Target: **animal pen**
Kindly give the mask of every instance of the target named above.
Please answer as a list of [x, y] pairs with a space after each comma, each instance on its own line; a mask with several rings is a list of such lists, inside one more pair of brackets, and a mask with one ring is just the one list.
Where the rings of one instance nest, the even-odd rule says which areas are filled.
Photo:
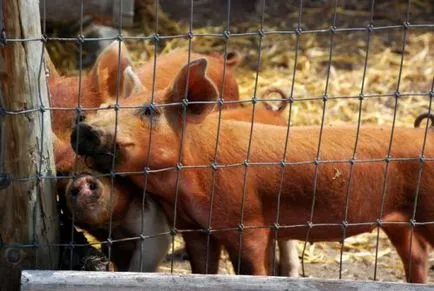
[[[434, 158], [424, 150], [429, 147], [430, 117], [419, 125], [423, 130], [420, 151], [414, 156], [393, 156], [393, 149], [404, 145], [393, 143], [396, 127], [412, 127], [418, 113], [431, 113], [434, 94], [434, 2], [430, 0], [396, 1], [375, 0], [355, 1], [206, 0], [176, 1], [165, 0], [107, 1], [70, 1], [60, 8], [48, 0], [0, 0], [0, 290], [75, 290], [82, 287], [91, 290], [181, 289], [242, 290], [397, 288], [404, 290], [431, 289], [432, 285], [408, 284], [401, 259], [382, 229], [393, 224], [408, 228], [410, 254], [418, 230], [433, 224], [434, 220], [418, 220], [424, 174]], [[126, 181], [132, 176], [150, 177], [160, 172], [175, 173], [177, 181], [169, 227], [167, 232], [119, 237], [112, 237], [112, 212], [103, 239], [96, 239], [81, 226], [75, 227], [75, 213], [66, 214], [57, 185], [77, 179], [82, 175], [76, 163], [69, 172], [60, 171], [54, 154], [51, 116], [54, 112], [77, 115], [70, 127], [78, 127], [82, 115], [111, 110], [116, 116], [113, 126], [116, 140], [119, 112], [133, 108], [122, 106], [122, 87], [126, 84], [120, 55], [125, 47], [135, 68], [146, 62], [153, 63], [153, 72], [149, 76], [151, 105], [136, 104], [133, 109], [146, 110], [152, 116], [155, 110], [181, 106], [183, 111], [182, 132], [186, 129], [188, 107], [214, 104], [219, 120], [216, 138], [210, 137], [215, 149], [210, 164], [183, 164], [180, 155], [175, 164], [165, 168], [144, 167], [141, 172], [117, 171], [114, 166], [118, 149], [113, 146], [111, 170], [100, 173], [92, 172], [95, 178], [107, 178], [111, 182], [110, 198], [116, 178]], [[244, 171], [238, 220], [223, 228], [215, 228], [211, 219], [203, 226], [191, 229], [177, 226], [179, 184], [189, 170], [207, 170], [214, 183], [206, 194], [210, 198], [209, 212], [226, 211], [212, 208], [219, 195], [215, 195], [217, 176], [230, 167]], [[188, 93], [179, 104], [153, 102], [160, 54], [186, 50], [191, 61], [193, 52], [209, 55], [217, 52], [223, 55], [222, 82], [216, 85], [221, 92], [214, 101], [188, 101]], [[275, 195], [277, 208], [260, 210], [277, 212], [272, 223], [261, 225], [247, 225], [243, 219], [250, 170], [259, 167], [275, 167], [280, 173], [280, 185], [307, 166], [313, 169], [311, 184], [307, 186], [311, 201], [307, 218], [302, 224], [283, 224], [278, 213], [287, 200], [281, 199], [282, 185]], [[269, 228], [272, 235], [272, 274], [278, 274], [278, 232], [302, 229], [306, 236], [296, 244], [301, 264], [301, 276], [310, 278], [291, 278], [272, 276], [232, 276], [242, 271], [243, 234]], [[156, 237], [171, 237], [169, 252], [155, 273], [86, 272], [86, 257], [95, 258], [110, 270], [114, 246], [131, 242], [139, 244]], [[114, 41], [119, 53], [111, 59], [117, 64], [113, 105], [87, 108], [80, 102], [87, 89], [84, 79], [95, 59], [86, 62], [89, 46], [102, 44], [100, 51]], [[282, 114], [287, 121], [285, 128], [286, 142], [278, 160], [251, 161], [250, 155], [258, 108], [264, 102], [286, 105]], [[231, 258], [224, 250], [219, 259], [218, 275], [192, 274], [181, 235], [192, 233], [205, 234], [207, 255], [211, 239], [223, 232], [238, 233], [239, 243], [236, 258]], [[251, 109], [248, 144], [245, 159], [228, 164], [220, 163], [218, 154], [220, 121], [225, 103]], [[412, 188], [411, 215], [404, 221], [383, 221], [384, 206], [394, 165], [417, 162]], [[353, 221], [349, 219], [352, 197], [352, 186], [360, 175], [353, 174], [359, 165], [381, 163], [381, 191], [375, 193], [377, 200], [367, 202], [375, 207], [376, 218], [368, 221]], [[325, 204], [315, 203], [323, 165], [332, 165], [334, 175], [328, 182], [345, 181], [345, 191], [339, 194], [345, 205], [339, 223], [319, 220], [314, 213]], [[322, 159], [323, 128], [350, 125], [356, 137], [350, 155], [344, 159]], [[387, 150], [377, 158], [358, 157], [359, 132], [367, 125], [379, 125], [389, 130]], [[308, 160], [294, 162], [286, 159], [292, 132], [306, 126], [319, 130], [315, 142], [316, 154]], [[78, 101], [73, 107], [52, 105], [49, 79], [56, 78], [51, 62], [60, 75], [78, 77], [73, 98]], [[242, 57], [233, 74], [239, 85], [240, 101], [225, 100], [224, 82], [233, 55]], [[317, 228], [341, 230], [341, 238], [336, 242], [313, 241], [310, 236]], [[109, 35], [89, 36], [85, 26], [90, 14], [96, 23], [114, 26]], [[270, 86], [279, 88], [285, 95], [265, 99], [265, 92]], [[371, 226], [373, 230], [354, 236], [349, 234], [353, 228]], [[138, 194], [144, 210], [148, 193], [145, 186]], [[55, 26], [57, 10], [61, 18], [75, 17]], [[67, 142], [77, 150], [80, 136]], [[180, 154], [184, 142], [171, 145]], [[434, 273], [430, 269], [427, 282], [433, 282]], [[259, 183], [268, 183], [267, 177], [259, 177]], [[140, 250], [140, 262], [147, 259]], [[210, 257], [204, 260], [207, 270]], [[410, 275], [412, 265], [408, 256]]]

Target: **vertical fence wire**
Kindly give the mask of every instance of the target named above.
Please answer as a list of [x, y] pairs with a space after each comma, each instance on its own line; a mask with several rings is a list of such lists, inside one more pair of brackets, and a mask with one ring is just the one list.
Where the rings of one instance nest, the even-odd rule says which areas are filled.
[[[142, 195], [141, 208], [142, 206], [141, 214], [141, 218], [140, 237], [141, 241], [140, 245], [141, 249], [140, 256], [140, 271], [142, 271], [143, 261], [143, 254], [144, 248], [143, 244], [145, 239], [144, 232], [144, 224], [143, 222], [145, 209], [147, 198], [147, 192], [149, 172], [149, 158], [151, 153], [152, 137], [152, 131], [151, 129], [148, 138], [149, 139], [148, 148], [146, 156], [145, 168], [143, 169], [143, 173], [145, 180]], [[155, 96], [155, 85], [157, 76], [156, 72], [157, 62], [159, 43], [159, 12], [159, 0], [155, 0], [155, 29], [153, 37], [154, 45], [153, 67], [152, 78], [151, 97], [150, 102], [151, 106], [154, 106]], [[154, 123], [154, 111], [151, 111], [150, 128], [153, 129]], [[172, 254], [174, 250], [174, 238], [172, 238]], [[173, 271], [173, 263], [171, 267]]]
[[[82, 79], [83, 65], [82, 61], [83, 57], [83, 44], [84, 40], [83, 29], [84, 2], [85, 0], [80, 0], [80, 7], [79, 34], [76, 39], [79, 46], [79, 62], [78, 85], [77, 101], [76, 114], [80, 117], [82, 114], [81, 102], [82, 94]], [[74, 248], [75, 244], [74, 239], [75, 229], [74, 225], [75, 225], [75, 213], [74, 209], [71, 213], [71, 230], [70, 234], [71, 238], [68, 248], [70, 253], [69, 260], [69, 267], [71, 271], [73, 267], [72, 264], [73, 264]], [[79, 163], [78, 158], [76, 155], [74, 161], [73, 180], [79, 172]], [[78, 133], [74, 142], [76, 147], [78, 149], [79, 139], [79, 135]], [[79, 128], [77, 126], [78, 130], [79, 132]]]
[[320, 161], [320, 156], [322, 139], [323, 133], [324, 123], [326, 111], [326, 106], [328, 98], [328, 93], [330, 73], [333, 53], [334, 38], [336, 30], [336, 21], [338, 4], [338, 0], [334, 0], [334, 6], [332, 24], [330, 28], [329, 52], [326, 78], [326, 82], [322, 101], [323, 101], [322, 113], [321, 120], [319, 136], [316, 156], [314, 162], [315, 167], [313, 181], [313, 192], [311, 208], [309, 221], [307, 223], [308, 230], [307, 230], [303, 248], [302, 255], [303, 275], [304, 273], [304, 259], [306, 251], [307, 244], [309, 241], [310, 233], [312, 229], [313, 225], [313, 219], [315, 208], [316, 200], [317, 184]]
[[[34, 239], [33, 243], [39, 246], [39, 244], [35, 236], [36, 235], [37, 217], [37, 208], [42, 209], [41, 201], [42, 201], [41, 197], [44, 193], [41, 193], [41, 185], [44, 181], [43, 180], [43, 166], [44, 160], [51, 157], [45, 157], [44, 151], [45, 121], [44, 123], [46, 112], [45, 108], [49, 106], [47, 106], [43, 103], [41, 89], [41, 79], [43, 72], [45, 76], [45, 70], [43, 70], [45, 50], [45, 44], [46, 26], [45, 21], [46, 17], [45, 4], [45, 0], [44, 0], [43, 19], [43, 24], [41, 28], [41, 50], [39, 66], [37, 82], [38, 82], [38, 100], [40, 127], [40, 146], [38, 150], [39, 156], [38, 164], [36, 168], [36, 173], [37, 193], [37, 203], [35, 203], [35, 207], [33, 213], [33, 231]], [[51, 252], [49, 250], [48, 254], [51, 256]], [[37, 260], [34, 264], [37, 265]], [[52, 261], [51, 257], [49, 261]]]
[[[290, 92], [288, 98], [285, 102], [289, 102], [289, 107], [287, 121], [287, 127], [285, 136], [285, 140], [281, 163], [279, 183], [279, 189], [277, 197], [277, 204], [276, 219], [274, 225], [274, 237], [272, 253], [272, 265], [273, 275], [277, 275], [276, 270], [277, 266], [276, 257], [276, 243], [278, 240], [278, 234], [280, 227], [280, 223], [281, 197], [283, 189], [283, 185], [285, 173], [287, 158], [288, 144], [291, 125], [292, 110], [294, 102], [294, 88], [299, 49], [300, 38], [302, 33], [301, 25], [302, 21], [303, 7], [303, 0], [299, 0], [298, 13], [296, 31], [296, 38], [294, 50], [294, 63], [292, 73]], [[303, 276], [305, 275], [304, 270], [304, 263], [302, 266]], [[279, 249], [279, 253], [283, 251]]]
[[342, 223], [343, 232], [340, 251], [339, 266], [339, 279], [342, 279], [342, 275], [343, 257], [346, 235], [348, 224], [348, 212], [351, 190], [351, 186], [353, 179], [353, 173], [359, 141], [359, 137], [362, 118], [362, 109], [364, 97], [364, 90], [365, 86], [366, 76], [368, 65], [369, 52], [372, 35], [372, 29], [374, 17], [375, 5], [375, 0], [371, 0], [370, 16], [369, 23], [367, 29], [367, 37], [363, 70], [358, 108], [358, 115], [357, 122], [356, 135], [353, 152], [351, 157], [347, 191], [346, 190], [345, 197], [345, 210], [344, 219]]
[[[409, 221], [410, 231], [409, 255], [408, 254], [409, 260], [408, 264], [409, 274], [407, 280], [411, 280], [412, 270], [412, 263], [411, 259], [412, 255], [412, 251], [414, 240], [417, 240], [414, 233], [416, 227], [418, 223], [416, 219], [416, 211], [418, 206], [420, 193], [420, 188], [423, 171], [423, 169], [425, 162], [425, 152], [428, 132], [430, 124], [428, 118], [427, 120], [424, 132], [423, 142], [419, 159], [418, 171], [414, 202], [412, 203], [414, 204], [413, 208], [412, 215]], [[430, 91], [429, 97], [429, 101], [428, 114], [431, 115], [432, 109], [432, 100], [434, 96], [434, 77], [433, 80]]]
[[[389, 172], [391, 161], [391, 155], [393, 140], [395, 132], [396, 126], [396, 120], [399, 97], [400, 97], [400, 87], [404, 60], [405, 50], [407, 39], [407, 33], [408, 31], [406, 26], [409, 20], [410, 4], [411, 0], [408, 0], [407, 5], [406, 12], [405, 21], [402, 27], [403, 29], [403, 34], [401, 50], [401, 57], [396, 89], [394, 99], [394, 107], [392, 124], [388, 148], [387, 153], [385, 159], [385, 165], [383, 185], [383, 189], [381, 197], [381, 201], [377, 223], [381, 226], [381, 218], [383, 217], [385, 200], [387, 194], [387, 190], [389, 177]], [[377, 280], [378, 259], [379, 243], [380, 227], [377, 227], [376, 246], [375, 256], [374, 275], [374, 280]]]
[[252, 108], [251, 126], [250, 127], [248, 145], [247, 149], [246, 158], [244, 162], [244, 173], [242, 185], [242, 193], [240, 213], [240, 220], [238, 228], [239, 234], [238, 252], [237, 265], [237, 273], [240, 274], [241, 266], [241, 260], [243, 244], [244, 218], [244, 211], [246, 195], [248, 195], [247, 186], [247, 182], [249, 170], [249, 162], [251, 150], [252, 142], [253, 131], [255, 122], [256, 104], [260, 64], [261, 60], [262, 46], [264, 35], [263, 31], [264, 27], [264, 20], [265, 0], [261, 0], [261, 10], [260, 27], [257, 33], [258, 40], [257, 53], [258, 57], [257, 57], [255, 77], [254, 87], [254, 91], [253, 96], [251, 100], [253, 105]]
[[117, 152], [116, 141], [118, 133], [119, 96], [120, 94], [120, 83], [122, 72], [121, 72], [122, 40], [122, 26], [123, 22], [122, 15], [122, 0], [117, 0], [113, 0], [113, 5], [118, 1], [119, 5], [119, 11], [118, 16], [119, 18], [118, 25], [119, 23], [117, 40], [118, 42], [117, 64], [116, 77], [116, 83], [115, 104], [114, 108], [115, 116], [114, 133], [112, 141], [112, 147], [111, 151], [113, 154], [111, 163], [110, 182], [109, 207], [109, 227], [107, 240], [108, 250], [108, 260], [111, 260], [112, 254], [112, 248], [113, 240], [112, 236], [113, 216], [113, 197], [114, 193], [116, 172], [115, 163]]
[[[187, 114], [188, 106], [190, 102], [188, 98], [189, 81], [190, 73], [190, 65], [188, 65], [186, 75], [186, 79], [185, 90], [183, 99], [182, 104], [182, 117], [180, 139], [180, 143], [178, 149], [178, 157], [176, 167], [176, 171], [175, 194], [174, 201], [173, 218], [171, 234], [172, 236], [172, 245], [171, 268], [171, 273], [173, 273], [174, 257], [174, 248], [175, 236], [177, 232], [177, 227], [176, 227], [178, 211], [177, 210], [179, 199], [179, 189], [183, 166], [182, 162], [183, 144], [184, 146], [185, 129], [187, 121]], [[190, 2], [189, 26], [189, 30], [186, 36], [188, 41], [188, 49], [187, 64], [190, 64], [191, 60], [192, 49], [193, 27], [193, 5], [194, 1], [192, 0]]]
[[[212, 180], [209, 206], [209, 210], [207, 226], [206, 230], [207, 238], [206, 245], [205, 270], [205, 274], [208, 274], [209, 270], [209, 251], [211, 240], [212, 223], [212, 219], [214, 200], [216, 189], [216, 181], [218, 174], [218, 148], [220, 140], [220, 135], [222, 116], [222, 111], [224, 104], [224, 93], [226, 77], [227, 63], [228, 49], [228, 45], [230, 37], [231, 25], [231, 0], [227, 0], [227, 12], [226, 27], [224, 31], [223, 36], [225, 40], [224, 49], [224, 60], [222, 76], [222, 82], [220, 86], [220, 93], [217, 100], [218, 108], [218, 116], [217, 133], [216, 140], [214, 148], [213, 160], [210, 166], [212, 170]], [[215, 244], [216, 242], [212, 243]]]

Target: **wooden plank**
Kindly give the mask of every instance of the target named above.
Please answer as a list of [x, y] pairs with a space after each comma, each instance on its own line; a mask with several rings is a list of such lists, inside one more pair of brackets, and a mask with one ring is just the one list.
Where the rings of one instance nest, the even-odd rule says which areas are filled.
[[21, 270], [18, 268], [9, 263], [0, 261], [0, 291], [16, 291], [20, 290]]
[[[51, 136], [50, 111], [43, 112], [39, 110], [40, 106], [49, 107], [45, 71], [41, 61], [43, 50], [43, 43], [39, 40], [32, 41], [6, 41], [5, 47], [0, 47], [0, 101], [5, 113], [0, 119], [2, 131], [1, 141], [4, 161], [0, 160], [2, 173], [11, 176], [11, 183], [4, 189], [0, 191], [0, 233], [2, 244], [0, 251], [0, 263], [7, 262], [16, 267], [23, 268], [53, 269], [57, 268], [58, 258], [58, 248], [48, 248], [49, 244], [58, 243], [58, 221], [56, 207], [56, 198], [55, 185], [52, 179], [38, 179], [38, 174], [42, 176], [56, 176]], [[41, 38], [41, 33], [38, 0], [1, 0], [3, 9], [0, 21], [5, 21], [0, 26], [4, 28], [7, 39], [22, 39]], [[35, 247], [20, 248], [22, 244]], [[27, 113], [17, 113], [27, 109]]]
[[365, 281], [327, 280], [321, 280], [301, 278], [252, 276], [216, 275], [194, 275], [150, 273], [88, 272], [66, 271], [22, 271], [21, 290], [26, 291], [48, 291], [67, 290], [106, 291], [115, 290], [119, 291], [136, 290], [201, 290], [271, 290], [328, 290], [332, 291], [339, 290], [398, 290], [403, 291], [434, 290], [434, 285], [430, 285]]

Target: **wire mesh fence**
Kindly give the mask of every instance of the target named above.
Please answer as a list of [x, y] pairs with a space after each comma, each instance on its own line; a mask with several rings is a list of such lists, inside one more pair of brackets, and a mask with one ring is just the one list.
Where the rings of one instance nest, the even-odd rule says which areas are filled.
[[[114, 0], [119, 8], [117, 34], [109, 37], [85, 37], [85, 0], [80, 3], [79, 36], [52, 36], [47, 33], [47, 1], [41, 1], [42, 35], [26, 38], [11, 37], [3, 28], [0, 41], [4, 47], [12, 43], [43, 42], [40, 71], [46, 74], [51, 104], [40, 103], [36, 107], [17, 110], [7, 108], [1, 99], [1, 121], [19, 115], [38, 116], [51, 113], [57, 175], [18, 176], [4, 170], [4, 149], [0, 148], [0, 175], [7, 183], [24, 183], [28, 181], [58, 180], [60, 214], [63, 219], [62, 241], [47, 247], [64, 249], [60, 269], [86, 268], [87, 264], [125, 271], [155, 271], [170, 245], [170, 254], [165, 271], [176, 273], [177, 237], [183, 236], [191, 272], [210, 274], [218, 272], [223, 247], [235, 274], [288, 275], [290, 271], [282, 271], [285, 259], [296, 265], [298, 257], [294, 239], [302, 242], [300, 255], [302, 276], [312, 275], [304, 269], [311, 242], [338, 241], [338, 278], [342, 279], [348, 271], [345, 261], [348, 238], [362, 233], [374, 231], [373, 266], [368, 266], [370, 279], [382, 280], [378, 273], [381, 252], [381, 230], [385, 231], [405, 265], [405, 279], [414, 282], [426, 282], [433, 221], [429, 187], [433, 162], [429, 121], [419, 129], [404, 129], [398, 115], [406, 115], [412, 120], [414, 111], [427, 112], [430, 118], [434, 86], [432, 38], [427, 38], [427, 52], [420, 56], [426, 65], [420, 74], [430, 81], [402, 89], [405, 78], [405, 62], [418, 60], [407, 49], [410, 34], [422, 31], [431, 37], [434, 26], [432, 17], [426, 22], [412, 19], [412, 9], [423, 4], [398, 1], [396, 5], [404, 7], [399, 21], [386, 25], [376, 23], [377, 7], [386, 4], [373, 0], [365, 5], [366, 22], [340, 26], [339, 16], [344, 8], [338, 0], [314, 4], [328, 9], [310, 11], [313, 1], [293, 1], [290, 11], [296, 22], [290, 24], [280, 15], [285, 28], [266, 25], [267, 9], [280, 1], [258, 1], [253, 7], [258, 19], [247, 28], [234, 26], [232, 7], [253, 5], [243, 1], [217, 1], [222, 14], [220, 27], [195, 28], [195, 17], [205, 17], [196, 12], [196, 6], [213, 5], [210, 1], [181, 1], [170, 8], [157, 1], [152, 1], [154, 19], [150, 33], [125, 34], [122, 23], [122, 1]], [[391, 91], [369, 90], [376, 79], [367, 82], [371, 59], [379, 52], [372, 49], [375, 38], [388, 37], [399, 35], [398, 52], [390, 62], [397, 68]], [[347, 95], [336, 94], [336, 66], [349, 64], [341, 58], [335, 61], [339, 41], [346, 37], [357, 47], [360, 63], [356, 80], [359, 85]], [[261, 80], [262, 68], [275, 60], [266, 49], [273, 50], [273, 40], [284, 42], [287, 74], [278, 81], [284, 93], [278, 98], [266, 98], [262, 92], [267, 80]], [[318, 94], [302, 93], [300, 87], [309, 86], [297, 77], [306, 65], [306, 38], [323, 38], [321, 79], [316, 85]], [[78, 50], [78, 75], [74, 80], [62, 77], [47, 58], [46, 46], [53, 42], [74, 43]], [[230, 84], [238, 75], [232, 66], [231, 43], [251, 38], [250, 62], [249, 75], [249, 83], [239, 92]], [[177, 5], [183, 5], [187, 29], [171, 35], [161, 33], [161, 6], [176, 10]], [[85, 74], [83, 45], [102, 40], [113, 41], [101, 54], [89, 73]], [[329, 126], [328, 111], [332, 102], [343, 102], [340, 106], [351, 108], [349, 122], [353, 127]], [[387, 124], [368, 127], [363, 116], [371, 114], [368, 102], [387, 103]], [[147, 69], [135, 68], [125, 43], [150, 48], [152, 56]], [[219, 43], [219, 57], [194, 52], [194, 40], [210, 39]], [[262, 122], [263, 104], [285, 104], [279, 122]], [[40, 242], [3, 242], [0, 249], [40, 247]], [[75, 258], [83, 249], [100, 244], [106, 258], [93, 248], [89, 261]], [[306, 19], [330, 15], [326, 28], [306, 25]], [[300, 126], [293, 119], [305, 114], [316, 120], [311, 127]], [[164, 55], [164, 45], [185, 46], [187, 51]], [[77, 232], [74, 225], [92, 234], [98, 240], [90, 243]], [[271, 71], [280, 77], [278, 65]], [[229, 117], [230, 112], [239, 112], [239, 117]], [[41, 126], [41, 138], [47, 129]], [[319, 110], [307, 112], [315, 105]], [[275, 114], [271, 109], [264, 116]], [[333, 106], [331, 115], [337, 114]]]

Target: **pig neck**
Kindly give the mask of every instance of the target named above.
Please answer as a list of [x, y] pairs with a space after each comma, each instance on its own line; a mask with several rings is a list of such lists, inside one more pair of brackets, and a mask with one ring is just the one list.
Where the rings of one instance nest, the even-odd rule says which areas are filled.
[[[211, 165], [214, 159], [217, 131], [217, 119], [213, 118], [207, 118], [202, 123], [196, 124], [186, 124], [184, 131], [184, 138], [180, 163], [184, 166]], [[249, 135], [250, 124], [246, 122], [231, 121], [223, 124], [220, 133], [220, 145], [226, 144], [225, 149], [219, 152], [217, 162], [226, 164], [238, 162], [243, 162], [246, 158], [244, 152], [240, 151], [231, 152], [226, 150], [229, 147], [247, 147], [247, 143]], [[160, 196], [170, 204], [174, 201], [173, 197], [176, 189], [177, 179], [177, 170], [173, 169], [159, 173], [153, 173], [148, 176], [148, 181], [146, 185], [143, 176], [132, 176], [134, 182], [147, 190]], [[205, 193], [196, 175], [189, 169], [181, 170], [179, 193], [185, 193], [187, 197], [189, 192], [198, 192]], [[161, 154], [149, 159], [153, 161], [158, 161], [158, 164], [154, 164], [152, 168], [159, 169], [169, 167], [173, 167], [177, 162], [177, 158], [171, 157], [170, 161], [161, 161]], [[175, 142], [165, 145], [169, 147], [180, 145], [180, 134], [178, 134]], [[285, 137], [285, 127], [279, 128], [281, 136]], [[181, 130], [172, 130], [171, 134], [175, 134]], [[270, 160], [274, 159], [270, 157], [265, 159]]]

